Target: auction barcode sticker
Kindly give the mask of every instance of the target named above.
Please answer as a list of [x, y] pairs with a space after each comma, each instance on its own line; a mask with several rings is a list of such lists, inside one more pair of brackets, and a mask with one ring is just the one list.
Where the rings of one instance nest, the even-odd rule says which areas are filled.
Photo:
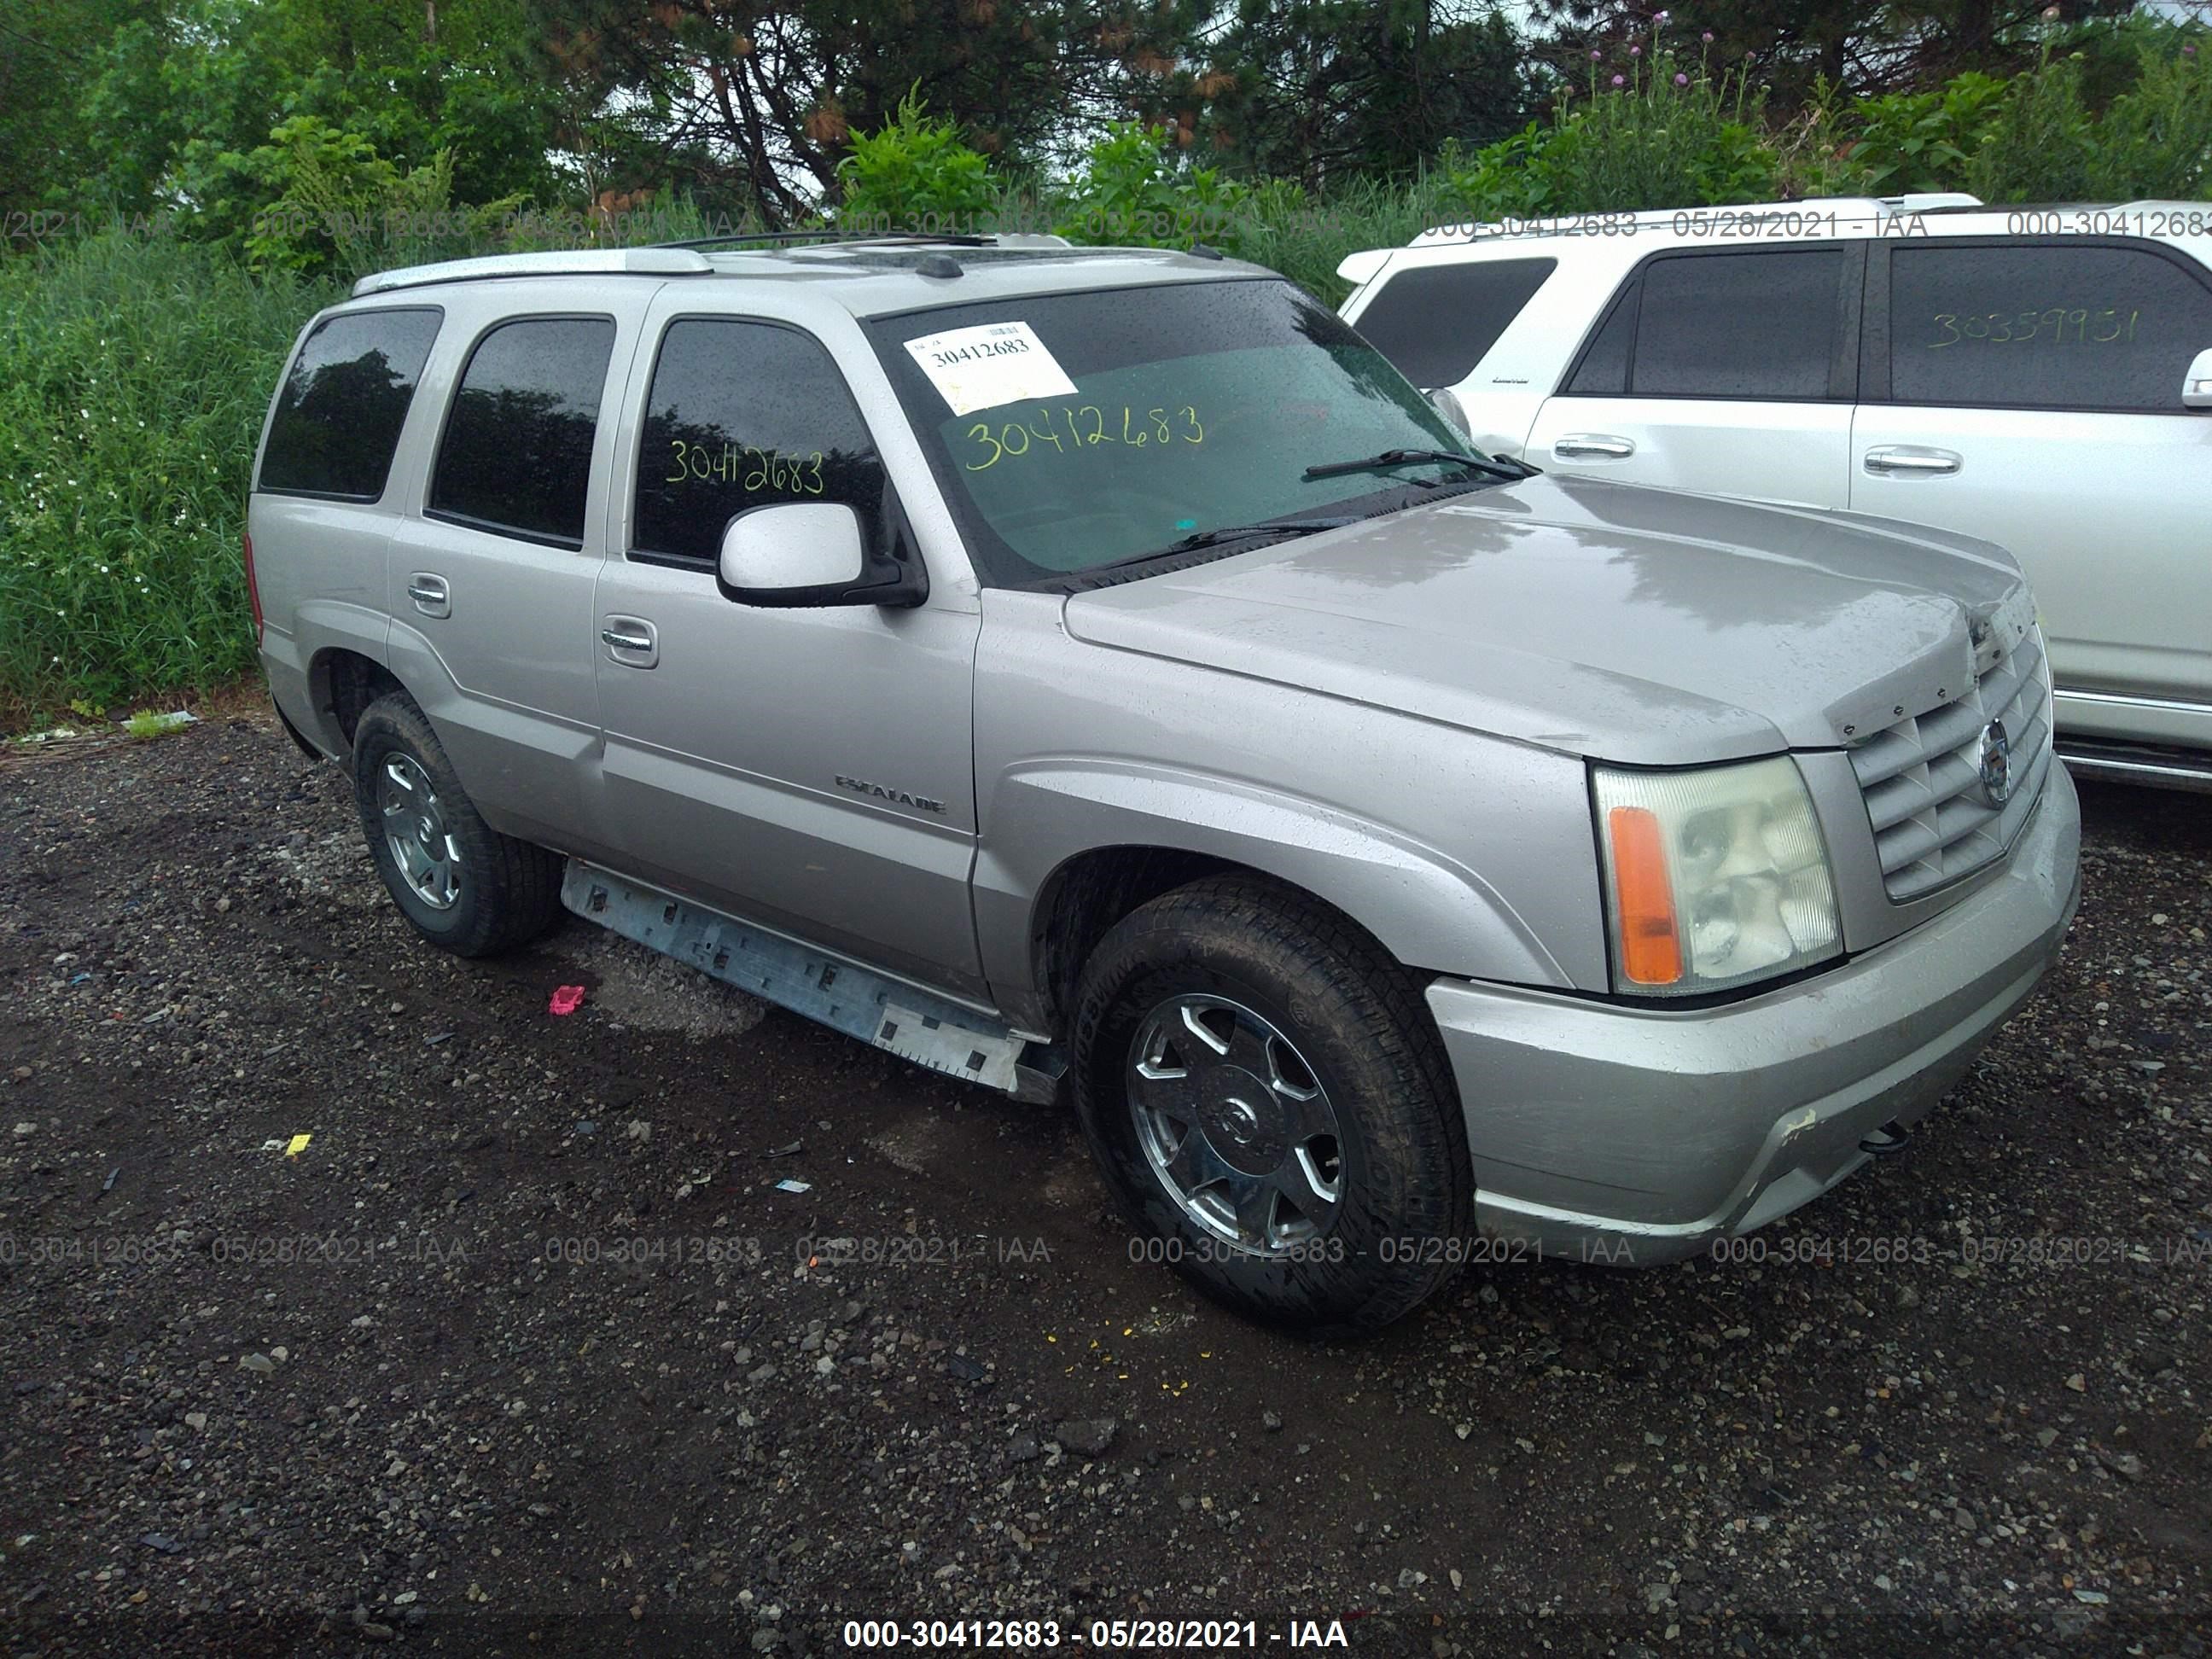
[[1074, 395], [1075, 386], [1026, 322], [1017, 320], [959, 329], [908, 340], [904, 346], [957, 416], [1023, 399]]

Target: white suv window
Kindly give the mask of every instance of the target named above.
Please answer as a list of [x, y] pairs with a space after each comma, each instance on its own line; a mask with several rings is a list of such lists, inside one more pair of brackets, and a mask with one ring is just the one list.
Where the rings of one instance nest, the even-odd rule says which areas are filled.
[[1556, 269], [1557, 259], [1544, 258], [1418, 266], [1393, 275], [1359, 314], [1356, 329], [1418, 387], [1427, 389], [1454, 386], [1467, 378]]
[[2212, 345], [2212, 290], [2174, 258], [2148, 248], [2075, 243], [2037, 246], [1934, 246], [1893, 249], [1891, 252], [1889, 401], [1910, 404], [2184, 414], [2176, 392], [2194, 356]]
[[1773, 401], [1826, 399], [1830, 394], [1842, 320], [1844, 284], [1856, 263], [1839, 248], [1697, 254], [1656, 258], [1644, 270], [1627, 391], [1631, 396]]

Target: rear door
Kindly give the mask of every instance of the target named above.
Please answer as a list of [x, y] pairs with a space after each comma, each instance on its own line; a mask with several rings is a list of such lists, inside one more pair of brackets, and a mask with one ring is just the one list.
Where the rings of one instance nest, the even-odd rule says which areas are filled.
[[[836, 356], [815, 333], [778, 319], [686, 314], [692, 295], [672, 287], [655, 307], [629, 403], [619, 487], [629, 509], [616, 517], [595, 606], [606, 829], [623, 869], [718, 908], [959, 993], [982, 994], [967, 887], [975, 850], [971, 680], [980, 616], [972, 594], [942, 582], [921, 607], [759, 608], [724, 598], [714, 569], [725, 524], [739, 511], [781, 501], [849, 502], [872, 538], [909, 537], [878, 445]], [[848, 319], [857, 365], [867, 349]]]
[[448, 396], [415, 508], [398, 526], [388, 562], [392, 666], [429, 715], [471, 797], [496, 829], [563, 851], [590, 851], [590, 759], [599, 740], [590, 621], [605, 509], [605, 462], [612, 443], [601, 414], [612, 367], [625, 362], [644, 309], [643, 284], [610, 284], [572, 311], [542, 283], [526, 291], [534, 307], [455, 302], [455, 353], [434, 376]]
[[2182, 406], [2184, 375], [2196, 353], [2212, 345], [2212, 282], [2191, 259], [2157, 243], [2087, 237], [1926, 240], [1877, 249], [1865, 398], [1855, 422], [1850, 503], [1855, 509], [1953, 529], [1993, 540], [2014, 553], [2035, 586], [2061, 697], [2057, 711], [2062, 730], [2212, 745], [2212, 417]]
[[1530, 460], [1559, 472], [1817, 506], [1840, 507], [1845, 502], [1864, 245], [1850, 242], [1784, 247], [1674, 250], [1645, 259], [1625, 281], [1554, 395], [1544, 400], [1524, 453]]

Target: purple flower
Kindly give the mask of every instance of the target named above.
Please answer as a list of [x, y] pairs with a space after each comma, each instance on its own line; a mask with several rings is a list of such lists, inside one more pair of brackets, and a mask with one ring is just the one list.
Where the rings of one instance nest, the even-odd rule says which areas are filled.
[[1704, 44], [1710, 45], [1713, 43], [1715, 37], [1712, 32], [1709, 30], [1702, 33], [1701, 40]]
[[1689, 78], [1686, 73], [1679, 72], [1674, 77], [1674, 84], [1680, 87], [1686, 87], [1689, 82]]
[[1656, 12], [1653, 15], [1654, 26], [1663, 25], [1669, 20], [1669, 12], [1662, 9]]
[[1640, 57], [1641, 53], [1640, 45], [1632, 45], [1630, 48], [1630, 53], [1632, 57]]
[[1596, 62], [1601, 60], [1602, 54], [1600, 49], [1593, 48], [1589, 54], [1591, 60]]
[[2193, 44], [2186, 44], [2182, 48], [2183, 55], [2189, 57], [2194, 57], [2197, 53], [2197, 46]]
[[1612, 78], [1611, 84], [1616, 88], [1623, 87], [1626, 82], [1626, 76], [1620, 74], [1615, 74]]

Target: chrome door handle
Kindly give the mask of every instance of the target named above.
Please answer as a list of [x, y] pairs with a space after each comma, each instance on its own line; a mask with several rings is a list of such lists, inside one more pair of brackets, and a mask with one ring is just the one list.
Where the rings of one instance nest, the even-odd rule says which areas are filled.
[[632, 669], [651, 670], [658, 665], [658, 633], [653, 623], [644, 618], [618, 614], [604, 617], [599, 636], [612, 662]]
[[1633, 440], [1607, 434], [1572, 434], [1561, 436], [1551, 446], [1553, 455], [1559, 459], [1625, 459], [1635, 453], [1636, 446]]
[[1863, 458], [1863, 467], [1869, 473], [1919, 476], [1945, 476], [1960, 472], [1963, 459], [1955, 453], [1940, 449], [1903, 447], [1884, 447], [1869, 450]]
[[449, 616], [451, 611], [450, 590], [445, 580], [433, 574], [418, 572], [410, 574], [405, 592], [417, 610], [428, 616], [440, 617]]

